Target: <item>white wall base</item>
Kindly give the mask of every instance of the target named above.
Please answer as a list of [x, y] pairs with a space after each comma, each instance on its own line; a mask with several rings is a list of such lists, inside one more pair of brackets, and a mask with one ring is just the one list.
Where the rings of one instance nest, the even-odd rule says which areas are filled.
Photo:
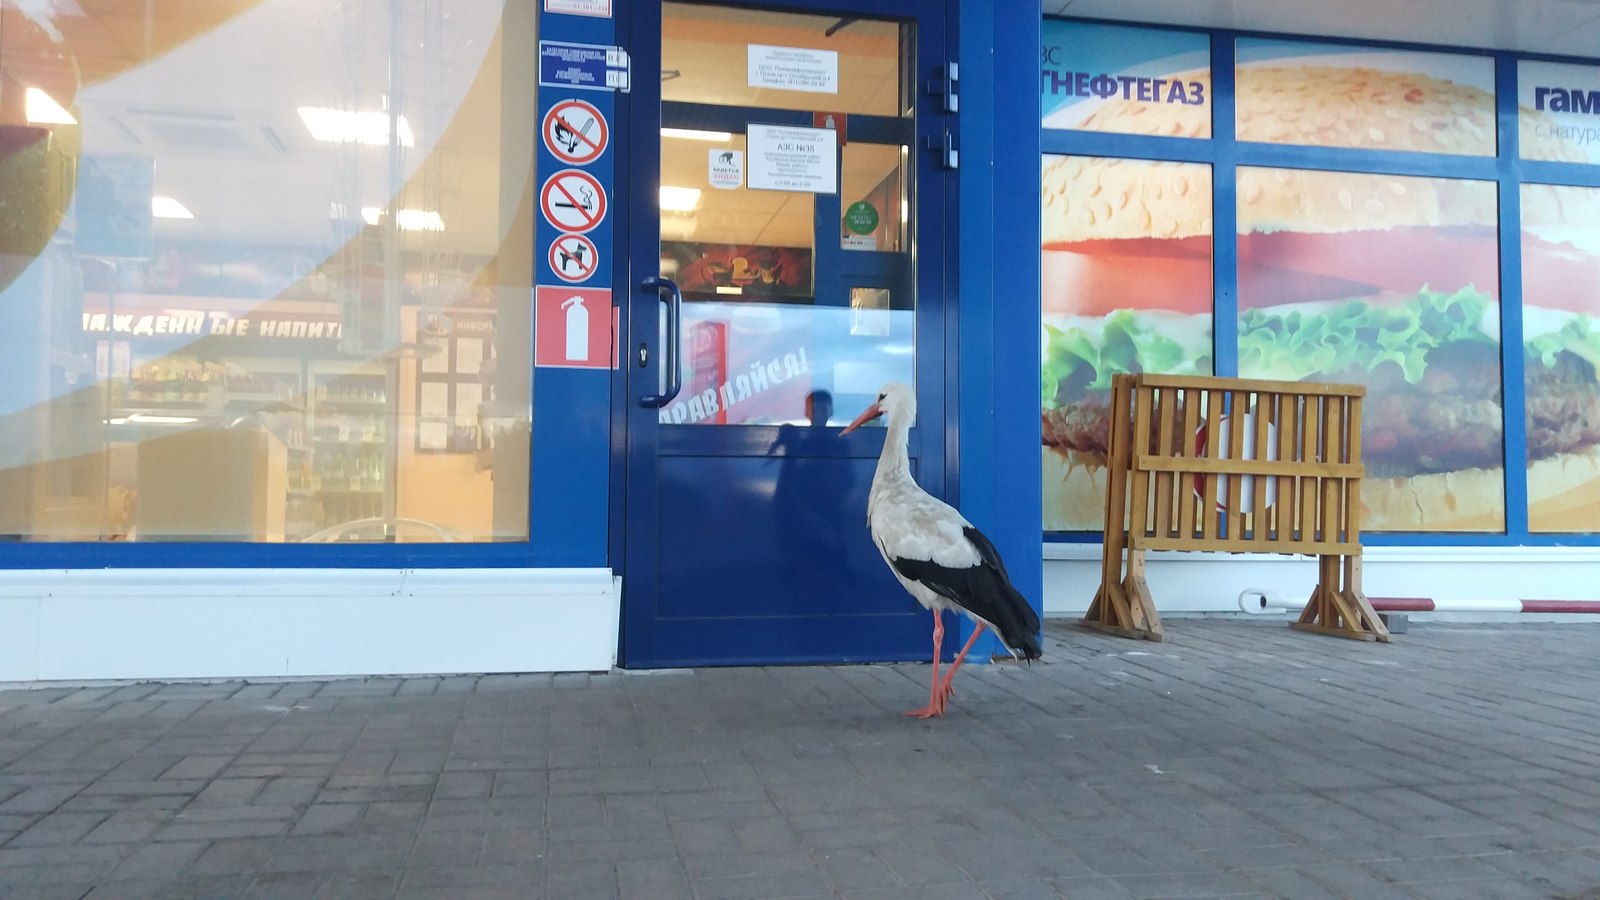
[[116, 569], [0, 571], [0, 681], [281, 677], [498, 672], [604, 671], [616, 663], [620, 612], [620, 579], [605, 569]]
[[[1600, 547], [1470, 547], [1424, 548], [1368, 547], [1363, 550], [1363, 585], [1366, 595], [1378, 597], [1426, 597], [1437, 601], [1485, 599], [1504, 600], [1537, 599], [1600, 600]], [[1291, 597], [1309, 597], [1316, 578], [1315, 557], [1258, 554], [1194, 553], [1164, 551], [1146, 554], [1147, 577], [1156, 607], [1161, 612], [1239, 612], [1239, 595], [1246, 590], [1265, 590]], [[1099, 584], [1101, 544], [1045, 543], [1044, 548], [1044, 608], [1046, 615], [1071, 616], [1086, 612]], [[1600, 620], [1600, 616], [1563, 615], [1543, 618]], [[1472, 618], [1470, 614], [1454, 613], [1449, 617], [1457, 622]], [[1516, 621], [1534, 621], [1525, 614]], [[1485, 612], [1485, 620], [1498, 616]]]

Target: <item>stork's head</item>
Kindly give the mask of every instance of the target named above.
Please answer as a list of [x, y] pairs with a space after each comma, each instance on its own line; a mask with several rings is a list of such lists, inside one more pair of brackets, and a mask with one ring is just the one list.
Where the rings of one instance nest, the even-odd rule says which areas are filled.
[[849, 433], [867, 422], [882, 416], [887, 416], [891, 423], [902, 421], [909, 423], [915, 420], [916, 404], [914, 390], [908, 385], [896, 382], [888, 384], [882, 388], [876, 400], [840, 433]]

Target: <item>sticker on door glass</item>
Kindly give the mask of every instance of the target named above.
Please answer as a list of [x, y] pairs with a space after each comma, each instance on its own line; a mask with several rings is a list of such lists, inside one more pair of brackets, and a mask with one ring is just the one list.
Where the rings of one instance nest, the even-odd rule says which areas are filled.
[[744, 185], [744, 151], [718, 148], [711, 148], [709, 154], [708, 181], [711, 187], [718, 189], [738, 189]]
[[747, 45], [748, 70], [747, 81], [749, 87], [834, 94], [838, 94], [838, 54], [834, 51], [755, 44]]
[[787, 126], [750, 124], [747, 128], [747, 146], [749, 155], [748, 186], [753, 189], [760, 189], [835, 194], [838, 188], [838, 150], [832, 130]]

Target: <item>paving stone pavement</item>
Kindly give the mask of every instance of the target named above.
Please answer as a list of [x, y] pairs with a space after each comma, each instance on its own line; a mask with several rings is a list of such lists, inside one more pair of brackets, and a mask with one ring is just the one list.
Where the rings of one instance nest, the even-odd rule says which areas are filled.
[[964, 668], [950, 717], [925, 723], [895, 713], [926, 701], [926, 665], [718, 669], [648, 673], [70, 686], [0, 690], [0, 898], [645, 898], [649, 900], [819, 897], [1018, 900], [1037, 897], [1600, 898], [1600, 626], [1559, 624], [1417, 624], [1388, 647], [1301, 634], [1275, 620], [1169, 619], [1167, 643], [1127, 642], [1049, 621], [1043, 662]]

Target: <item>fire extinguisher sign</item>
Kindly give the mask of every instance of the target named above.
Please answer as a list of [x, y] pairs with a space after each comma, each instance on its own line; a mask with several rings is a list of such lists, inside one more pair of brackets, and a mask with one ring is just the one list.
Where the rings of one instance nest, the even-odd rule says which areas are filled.
[[616, 367], [616, 336], [617, 317], [610, 288], [583, 288], [541, 285], [536, 288], [535, 366], [550, 368], [588, 368], [611, 369]]

